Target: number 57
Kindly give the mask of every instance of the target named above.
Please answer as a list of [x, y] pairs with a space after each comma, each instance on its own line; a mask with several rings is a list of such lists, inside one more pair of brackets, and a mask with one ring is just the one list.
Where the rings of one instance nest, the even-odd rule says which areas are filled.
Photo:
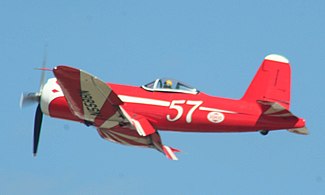
[[[180, 100], [173, 100], [171, 103], [170, 107], [169, 105], [169, 109], [174, 109], [177, 111], [177, 115], [173, 118], [168, 114], [166, 117], [168, 121], [172, 122], [176, 121], [181, 118], [181, 117], [183, 114], [183, 107], [181, 106], [183, 104], [192, 105], [192, 107], [188, 112], [186, 116], [186, 121], [187, 123], [191, 123], [192, 121], [192, 116], [194, 112], [203, 102], [203, 101]], [[180, 105], [178, 104], [182, 104]]]

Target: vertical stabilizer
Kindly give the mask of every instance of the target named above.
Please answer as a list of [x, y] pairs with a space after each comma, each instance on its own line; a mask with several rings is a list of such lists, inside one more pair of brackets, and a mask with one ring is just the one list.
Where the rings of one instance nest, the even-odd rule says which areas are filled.
[[291, 77], [291, 73], [289, 61], [285, 57], [275, 54], [270, 55], [266, 56], [262, 64], [256, 74], [249, 87], [241, 100], [250, 101], [255, 101], [259, 100], [264, 101], [276, 102], [278, 103], [287, 109], [289, 109], [290, 105], [290, 99]]

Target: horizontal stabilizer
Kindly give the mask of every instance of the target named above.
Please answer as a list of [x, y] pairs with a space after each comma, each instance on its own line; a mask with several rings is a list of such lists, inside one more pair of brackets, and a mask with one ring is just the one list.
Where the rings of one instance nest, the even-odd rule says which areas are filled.
[[261, 100], [257, 100], [257, 101], [263, 108], [263, 114], [268, 116], [281, 117], [292, 117], [290, 116], [296, 117], [292, 113], [283, 106], [280, 104], [276, 102], [265, 101]]
[[304, 135], [308, 135], [309, 133], [308, 129], [305, 127], [300, 128], [288, 129], [288, 131], [294, 133]]
[[288, 110], [283, 106], [276, 102], [274, 102], [258, 100], [257, 102], [261, 105], [263, 110], [263, 114], [262, 115], [270, 117], [285, 118], [289, 118], [294, 119], [295, 123], [293, 127], [287, 130], [290, 132], [298, 134], [307, 135], [308, 135], [308, 130], [305, 126], [305, 120], [296, 116]]

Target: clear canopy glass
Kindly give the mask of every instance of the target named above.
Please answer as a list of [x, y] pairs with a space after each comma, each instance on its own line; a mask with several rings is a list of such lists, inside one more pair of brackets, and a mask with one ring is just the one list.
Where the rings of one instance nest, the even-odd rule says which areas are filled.
[[170, 92], [177, 92], [184, 93], [197, 94], [199, 91], [197, 89], [190, 86], [184, 83], [174, 79], [168, 78], [160, 78], [162, 79], [157, 79], [147, 84], [142, 86], [145, 90], [151, 91]]

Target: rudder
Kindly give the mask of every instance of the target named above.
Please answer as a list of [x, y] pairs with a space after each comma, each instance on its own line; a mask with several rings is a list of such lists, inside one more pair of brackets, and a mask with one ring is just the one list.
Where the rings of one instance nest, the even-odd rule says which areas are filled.
[[289, 61], [285, 57], [275, 54], [270, 55], [266, 56], [263, 62], [243, 97], [242, 96], [242, 100], [249, 101], [255, 101], [260, 100], [265, 101], [276, 102], [284, 106], [288, 110], [290, 106], [290, 100], [291, 78], [291, 73]]

